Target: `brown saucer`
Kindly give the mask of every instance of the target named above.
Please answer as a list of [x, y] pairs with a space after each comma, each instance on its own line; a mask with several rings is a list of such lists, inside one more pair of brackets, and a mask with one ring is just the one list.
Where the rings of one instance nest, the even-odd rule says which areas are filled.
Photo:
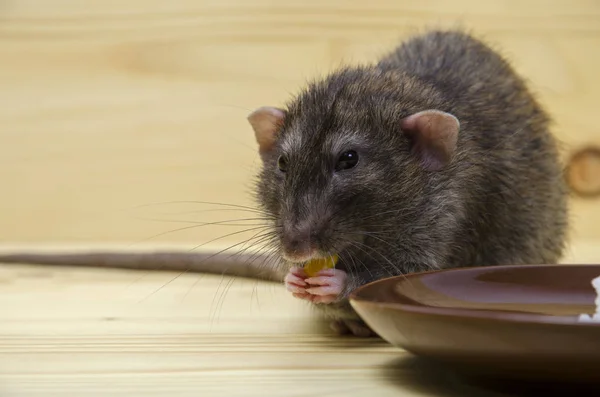
[[453, 369], [465, 371], [472, 375], [530, 381], [600, 382], [600, 323], [579, 322], [579, 314], [594, 314], [596, 294], [591, 281], [600, 275], [600, 265], [534, 265], [530, 266], [506, 266], [456, 269], [415, 274], [380, 280], [357, 289], [350, 298], [351, 304], [368, 325], [385, 340], [412, 353], [452, 365]]

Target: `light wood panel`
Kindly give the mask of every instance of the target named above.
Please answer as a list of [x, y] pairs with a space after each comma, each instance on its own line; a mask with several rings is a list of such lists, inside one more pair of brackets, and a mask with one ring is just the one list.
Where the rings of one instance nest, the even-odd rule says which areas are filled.
[[[10, 244], [128, 244], [190, 224], [163, 221], [212, 221], [253, 216], [204, 204], [184, 203], [135, 208], [148, 203], [201, 200], [250, 205], [251, 177], [259, 162], [245, 117], [255, 106], [282, 103], [307, 80], [346, 62], [366, 62], [391, 49], [400, 39], [425, 26], [468, 26], [497, 44], [532, 82], [556, 119], [556, 132], [568, 150], [600, 140], [594, 116], [600, 96], [600, 4], [594, 1], [497, 0], [481, 1], [334, 0], [330, 1], [250, 0], [95, 0], [14, 0], [0, 2], [0, 207], [0, 238], [3, 248]], [[280, 286], [208, 276], [155, 273], [1, 265], [0, 270], [0, 396], [166, 395], [189, 396], [449, 396], [485, 395], [429, 370], [424, 372], [406, 353], [379, 343], [333, 339], [305, 305], [295, 300]], [[593, 262], [600, 257], [595, 239], [600, 237], [598, 201], [574, 201], [574, 244], [564, 261]], [[195, 246], [242, 227], [214, 226], [177, 231], [145, 241], [152, 244]], [[227, 236], [220, 244], [236, 242], [249, 233]]]
[[[212, 221], [245, 216], [229, 211], [188, 213], [215, 207], [173, 204], [137, 209], [138, 205], [177, 200], [201, 200], [251, 205], [252, 176], [258, 164], [253, 138], [244, 117], [255, 107], [265, 104], [281, 104], [308, 79], [326, 72], [344, 62], [367, 62], [387, 51], [409, 33], [427, 26], [467, 26], [497, 44], [532, 82], [557, 120], [556, 131], [568, 150], [600, 139], [594, 116], [600, 93], [600, 4], [593, 1], [391, 1], [268, 1], [264, 0], [208, 1], [141, 1], [15, 0], [0, 3], [0, 140], [0, 180], [2, 184], [0, 240], [7, 242], [135, 242], [184, 225], [138, 219], [147, 218]], [[579, 239], [600, 237], [598, 201], [575, 201], [574, 206], [575, 237]], [[226, 234], [232, 227], [204, 227], [167, 234], [150, 241], [195, 244]], [[230, 236], [223, 241], [239, 242], [239, 236]]]
[[[498, 395], [455, 379], [450, 373], [429, 366], [405, 352], [378, 341], [332, 337], [326, 326], [307, 305], [295, 299], [280, 285], [207, 275], [72, 268], [33, 266], [0, 266], [0, 397], [41, 396], [203, 396], [259, 397], [304, 396], [340, 397], [368, 396], [389, 397], [424, 396], [457, 397]], [[600, 246], [578, 244], [569, 257], [583, 260], [600, 257]]]

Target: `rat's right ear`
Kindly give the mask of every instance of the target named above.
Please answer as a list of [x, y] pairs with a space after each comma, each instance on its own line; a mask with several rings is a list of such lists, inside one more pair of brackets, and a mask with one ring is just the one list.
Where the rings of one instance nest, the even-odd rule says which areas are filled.
[[411, 139], [413, 154], [417, 156], [421, 162], [422, 166], [429, 171], [438, 171], [444, 168], [451, 160], [455, 152], [460, 126], [459, 120], [452, 114], [437, 110], [425, 110], [404, 118], [401, 123], [401, 128], [406, 135]]
[[252, 112], [247, 118], [254, 131], [256, 140], [259, 146], [259, 152], [262, 154], [271, 150], [276, 142], [276, 135], [284, 120], [286, 113], [284, 110], [274, 107], [266, 107], [261, 107]]

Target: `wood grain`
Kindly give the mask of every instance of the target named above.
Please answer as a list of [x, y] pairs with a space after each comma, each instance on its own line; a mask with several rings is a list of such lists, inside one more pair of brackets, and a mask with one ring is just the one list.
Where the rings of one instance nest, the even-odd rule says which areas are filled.
[[[12, 210], [0, 212], [0, 239], [9, 242], [136, 242], [184, 225], [164, 219], [211, 221], [247, 217], [243, 212], [211, 211], [218, 207], [201, 204], [167, 204], [138, 208], [146, 204], [185, 200], [199, 200], [254, 205], [249, 193], [258, 162], [253, 137], [244, 117], [254, 108], [266, 104], [281, 104], [308, 79], [323, 74], [342, 63], [367, 62], [391, 49], [403, 37], [426, 26], [465, 26], [501, 48], [531, 82], [556, 119], [556, 133], [564, 143], [566, 153], [589, 142], [599, 142], [599, 129], [594, 117], [599, 97], [600, 4], [588, 1], [497, 0], [493, 1], [324, 1], [213, 0], [145, 1], [12, 0], [0, 2], [0, 112], [2, 207]], [[574, 201], [574, 233], [578, 239], [599, 238], [597, 202]], [[222, 226], [187, 229], [153, 238], [153, 242], [198, 244], [239, 228]], [[225, 238], [224, 242], [239, 242], [238, 235]]]
[[[208, 275], [34, 266], [0, 265], [0, 397], [31, 396], [257, 396], [261, 397], [302, 396], [345, 397], [352, 396], [431, 396], [454, 397], [495, 395], [461, 382], [447, 373], [431, 367], [407, 353], [379, 341], [335, 337], [330, 334], [326, 325], [306, 304], [294, 299], [281, 285]], [[600, 246], [579, 244], [570, 252], [568, 261], [582, 263], [600, 256]]]
[[[167, 2], [160, 0], [6, 0], [0, 2], [0, 182], [2, 186], [0, 219], [2, 244], [110, 245], [147, 244], [195, 246], [245, 227], [220, 225], [190, 228], [191, 223], [255, 217], [252, 213], [196, 201], [254, 205], [249, 194], [259, 159], [245, 116], [257, 106], [282, 104], [308, 80], [346, 62], [364, 63], [386, 52], [406, 36], [426, 26], [469, 27], [498, 46], [530, 81], [556, 120], [555, 130], [567, 154], [578, 147], [600, 143], [599, 127], [594, 117], [600, 97], [600, 3], [587, 0], [492, 0], [488, 1], [330, 0], [183, 0]], [[310, 396], [473, 396], [472, 389], [418, 366], [408, 354], [380, 343], [334, 339], [307, 308], [276, 285], [198, 275], [142, 274], [136, 272], [1, 265], [0, 270], [0, 396]], [[574, 242], [564, 261], [597, 262], [600, 217], [597, 201], [573, 200]], [[219, 244], [233, 244], [253, 235], [249, 232], [226, 236]]]
[[567, 165], [566, 173], [568, 182], [572, 192], [581, 197], [594, 198], [600, 196], [600, 148], [593, 146], [588, 146], [574, 152]]
[[[415, 376], [405, 353], [381, 343], [333, 338], [314, 320], [305, 306], [294, 300], [280, 288], [237, 279], [222, 298], [218, 298], [228, 284], [213, 276], [184, 275], [154, 294], [155, 290], [174, 277], [171, 273], [150, 274], [141, 279], [138, 272], [3, 266], [0, 271], [3, 292], [0, 296], [0, 396], [106, 395], [301, 396], [318, 394], [324, 396], [363, 395], [375, 387], [381, 396], [413, 395], [411, 387], [431, 389]], [[408, 387], [399, 389], [397, 382], [407, 378]], [[433, 388], [444, 384], [441, 379]]]

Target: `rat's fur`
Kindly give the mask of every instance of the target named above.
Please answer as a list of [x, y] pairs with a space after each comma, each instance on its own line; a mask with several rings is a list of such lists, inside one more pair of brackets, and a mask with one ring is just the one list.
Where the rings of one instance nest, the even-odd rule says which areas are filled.
[[[380, 278], [424, 270], [456, 267], [531, 264], [554, 264], [560, 260], [567, 238], [567, 188], [563, 178], [556, 142], [549, 130], [550, 120], [523, 81], [497, 52], [466, 33], [454, 31], [434, 31], [412, 38], [374, 65], [344, 68], [310, 85], [288, 104], [277, 140], [259, 139], [264, 166], [257, 179], [256, 194], [258, 203], [266, 218], [277, 219], [271, 232], [284, 244], [299, 243], [299, 228], [322, 253], [339, 253], [338, 267], [348, 272], [348, 283], [337, 304], [317, 305], [359, 335], [365, 332], [348, 303], [348, 294], [358, 286]], [[281, 281], [288, 269], [270, 262], [219, 254], [155, 253], [42, 254], [20, 253], [0, 256], [0, 262], [62, 264], [153, 269], [159, 266], [174, 270], [220, 273]], [[460, 124], [457, 146], [450, 163], [438, 171], [427, 171], [411, 151], [412, 143], [400, 127], [404, 118], [427, 109], [436, 109], [456, 116]], [[358, 166], [335, 173], [333, 167], [339, 154], [350, 148], [359, 153]], [[281, 153], [288, 155], [288, 173], [278, 172], [277, 159]], [[276, 118], [280, 111], [273, 111], [269, 118]], [[254, 124], [264, 129], [264, 120]]]
[[[276, 231], [280, 236], [298, 222], [309, 222], [317, 245], [322, 252], [340, 252], [340, 268], [348, 272], [350, 281], [339, 304], [318, 305], [340, 319], [356, 318], [345, 297], [356, 287], [380, 278], [417, 271], [455, 267], [558, 263], [564, 249], [567, 230], [567, 189], [563, 179], [557, 145], [549, 130], [550, 119], [520, 77], [500, 55], [482, 42], [463, 32], [451, 31], [434, 31], [411, 38], [374, 65], [342, 68], [321, 80], [313, 82], [288, 104], [275, 148], [265, 159], [257, 184], [257, 197], [263, 212], [278, 219]], [[425, 109], [436, 109], [453, 114], [461, 121], [458, 143], [452, 162], [439, 172], [426, 172], [410, 151], [411, 143], [399, 128], [402, 118]], [[361, 159], [355, 168], [337, 173], [332, 172], [337, 154], [349, 149], [357, 150]], [[277, 160], [281, 154], [287, 154], [289, 170], [284, 174], [278, 171]]]

